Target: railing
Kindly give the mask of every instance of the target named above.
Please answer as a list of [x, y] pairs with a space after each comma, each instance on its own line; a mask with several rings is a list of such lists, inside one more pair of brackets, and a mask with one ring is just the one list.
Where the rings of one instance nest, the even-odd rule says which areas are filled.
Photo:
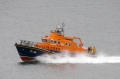
[[20, 44], [23, 45], [27, 46], [34, 47], [34, 42], [25, 40], [20, 40]]

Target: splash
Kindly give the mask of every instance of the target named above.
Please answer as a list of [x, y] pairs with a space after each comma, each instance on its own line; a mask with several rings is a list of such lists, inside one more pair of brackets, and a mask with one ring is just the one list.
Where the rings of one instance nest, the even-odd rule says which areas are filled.
[[120, 63], [120, 56], [107, 56], [103, 54], [100, 54], [96, 56], [89, 56], [81, 54], [78, 54], [74, 55], [74, 56], [67, 53], [66, 54], [52, 55], [44, 55], [40, 57], [36, 58], [38, 59], [43, 63], [83, 63], [94, 64], [109, 63]]

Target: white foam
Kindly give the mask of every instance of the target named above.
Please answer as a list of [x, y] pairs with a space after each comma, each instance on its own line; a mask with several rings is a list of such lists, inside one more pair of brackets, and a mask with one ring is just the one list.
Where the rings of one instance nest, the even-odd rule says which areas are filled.
[[37, 58], [38, 59], [43, 63], [89, 63], [93, 64], [108, 63], [120, 63], [120, 56], [107, 56], [104, 54], [100, 54], [95, 57], [88, 56], [81, 54], [77, 54], [73, 56], [69, 55], [71, 54], [66, 53], [66, 54], [52, 55], [44, 55]]

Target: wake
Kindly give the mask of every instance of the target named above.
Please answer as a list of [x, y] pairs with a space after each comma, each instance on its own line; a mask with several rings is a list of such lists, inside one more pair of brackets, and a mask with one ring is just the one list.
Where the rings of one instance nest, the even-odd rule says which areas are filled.
[[103, 54], [100, 54], [94, 57], [84, 55], [80, 54], [77, 54], [73, 56], [69, 55], [71, 54], [65, 53], [67, 54], [62, 55], [64, 54], [54, 55], [44, 55], [40, 57], [36, 58], [38, 59], [43, 63], [82, 63], [95, 64], [110, 63], [120, 63], [120, 56], [107, 56]]

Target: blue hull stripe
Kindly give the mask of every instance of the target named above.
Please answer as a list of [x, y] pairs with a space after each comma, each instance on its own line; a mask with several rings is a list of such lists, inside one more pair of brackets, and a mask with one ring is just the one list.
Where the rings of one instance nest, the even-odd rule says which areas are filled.
[[16, 47], [19, 55], [21, 56], [34, 57], [39, 56], [45, 54], [54, 54], [52, 51], [40, 48], [31, 47], [17, 44], [15, 44]]

